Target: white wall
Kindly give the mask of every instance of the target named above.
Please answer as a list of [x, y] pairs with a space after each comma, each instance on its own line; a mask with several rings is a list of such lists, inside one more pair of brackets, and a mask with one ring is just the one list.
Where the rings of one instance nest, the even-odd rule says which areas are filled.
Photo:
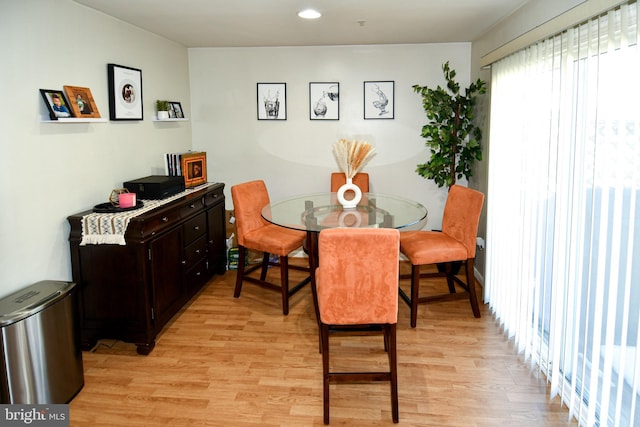
[[[305, 193], [329, 191], [330, 172], [339, 170], [331, 152], [334, 142], [343, 137], [364, 139], [375, 146], [377, 154], [364, 169], [370, 176], [372, 191], [400, 195], [419, 201], [429, 209], [428, 229], [440, 227], [446, 192], [418, 175], [415, 171], [417, 164], [426, 162], [428, 152], [420, 135], [422, 127], [426, 122], [419, 95], [413, 92], [412, 84], [445, 85], [441, 67], [447, 60], [458, 73], [457, 78], [463, 86], [469, 83], [470, 45], [465, 43], [444, 44], [311, 47], [247, 48], [202, 48], [189, 50], [193, 139], [194, 149], [208, 151], [208, 180], [226, 182], [227, 209], [232, 207], [229, 188], [234, 184], [254, 179], [265, 179], [272, 200]], [[363, 120], [363, 81], [390, 80], [395, 81], [395, 118], [391, 120]], [[313, 121], [309, 119], [309, 82], [340, 82], [340, 121]], [[287, 86], [287, 121], [257, 121], [257, 82], [285, 82]]]
[[[0, 30], [2, 62], [0, 79], [6, 114], [0, 115], [1, 156], [0, 161], [0, 273], [0, 297], [41, 279], [71, 280], [66, 216], [105, 201], [113, 188], [120, 187], [123, 181], [162, 172], [162, 153], [193, 148], [209, 152], [208, 180], [226, 182], [227, 197], [232, 184], [261, 177], [267, 181], [273, 200], [299, 193], [327, 190], [330, 172], [337, 169], [330, 148], [339, 137], [363, 137], [376, 146], [378, 154], [366, 168], [371, 175], [373, 191], [398, 194], [418, 200], [430, 209], [428, 228], [439, 228], [446, 193], [415, 173], [416, 165], [425, 161], [428, 154], [419, 131], [426, 120], [418, 96], [411, 91], [412, 84], [444, 84], [440, 66], [449, 59], [463, 86], [478, 75], [478, 57], [512, 37], [511, 22], [522, 23], [522, 14], [496, 28], [494, 33], [474, 44], [473, 57], [470, 44], [457, 44], [292, 48], [188, 49], [68, 0], [4, 0], [0, 2]], [[90, 87], [102, 116], [108, 118], [107, 63], [114, 63], [142, 69], [145, 121], [61, 125], [39, 122], [46, 110], [38, 89], [62, 89], [63, 84]], [[395, 80], [395, 120], [362, 120], [362, 82], [366, 80]], [[341, 89], [340, 121], [309, 121], [308, 83], [315, 81], [340, 81]], [[256, 120], [256, 82], [287, 82], [288, 120], [281, 123]], [[156, 98], [167, 98], [181, 102], [190, 121], [169, 124], [152, 122]], [[526, 14], [534, 18], [525, 27], [532, 28], [541, 23], [539, 14]], [[564, 9], [577, 0], [561, 0]]]
[[[191, 122], [166, 124], [152, 122], [156, 98], [167, 98], [181, 102], [188, 116], [190, 112], [187, 49], [179, 45], [67, 0], [1, 0], [0, 5], [0, 50], [2, 61], [0, 80], [4, 114], [0, 115], [1, 154], [0, 167], [0, 297], [40, 280], [71, 280], [67, 216], [88, 209], [107, 200], [112, 189], [121, 187], [123, 181], [163, 172], [162, 152], [187, 150], [191, 145]], [[41, 123], [40, 118], [48, 113], [39, 93], [40, 88], [62, 90], [63, 85], [90, 87], [102, 117], [108, 118], [107, 62], [142, 69], [145, 121], [72, 124]]]

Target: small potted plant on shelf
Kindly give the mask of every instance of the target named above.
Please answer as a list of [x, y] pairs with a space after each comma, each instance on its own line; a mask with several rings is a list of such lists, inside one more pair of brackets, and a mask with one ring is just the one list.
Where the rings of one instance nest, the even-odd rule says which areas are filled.
[[456, 72], [450, 68], [448, 61], [442, 67], [447, 85], [446, 90], [440, 86], [434, 89], [425, 86], [413, 85], [413, 90], [422, 96], [422, 105], [429, 122], [422, 127], [421, 136], [427, 140], [425, 144], [430, 150], [430, 158], [426, 163], [417, 165], [416, 173], [427, 179], [433, 179], [439, 187], [448, 186], [455, 184], [457, 178], [468, 178], [472, 176], [472, 166], [476, 160], [482, 160], [481, 141], [481, 130], [473, 122], [473, 111], [478, 93], [483, 95], [486, 91], [485, 82], [479, 79], [464, 90], [464, 94], [460, 94], [460, 85], [455, 80]]
[[169, 101], [165, 100], [157, 100], [156, 103], [157, 116], [158, 120], [164, 120], [169, 118]]

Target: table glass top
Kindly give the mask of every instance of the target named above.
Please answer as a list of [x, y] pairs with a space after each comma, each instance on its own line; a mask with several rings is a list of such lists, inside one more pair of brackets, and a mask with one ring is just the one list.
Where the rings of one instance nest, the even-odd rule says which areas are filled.
[[357, 227], [364, 228], [369, 227], [392, 228], [404, 230], [417, 230], [422, 228], [426, 222], [428, 211], [422, 204], [402, 197], [373, 193], [363, 193], [361, 201], [355, 208], [344, 209], [338, 201], [335, 193], [319, 193], [293, 197], [285, 200], [273, 202], [262, 209], [262, 215], [265, 220], [278, 225], [294, 229], [308, 231], [320, 231], [327, 228], [344, 227]]

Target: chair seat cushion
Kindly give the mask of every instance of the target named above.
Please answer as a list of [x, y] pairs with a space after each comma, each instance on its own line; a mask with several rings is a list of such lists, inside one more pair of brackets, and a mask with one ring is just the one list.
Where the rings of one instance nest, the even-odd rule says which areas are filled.
[[280, 256], [286, 256], [294, 250], [302, 246], [303, 241], [307, 234], [303, 231], [295, 230], [285, 228], [271, 224], [267, 224], [244, 235], [243, 246], [254, 250], [276, 254]]
[[400, 249], [402, 253], [408, 257], [413, 265], [424, 265], [445, 262], [465, 260], [469, 257], [466, 247], [461, 243], [446, 234], [442, 232], [428, 231], [409, 231], [400, 233]]

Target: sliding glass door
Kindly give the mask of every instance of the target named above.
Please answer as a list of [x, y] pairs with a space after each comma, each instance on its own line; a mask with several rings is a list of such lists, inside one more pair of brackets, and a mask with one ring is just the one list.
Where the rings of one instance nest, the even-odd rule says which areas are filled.
[[640, 59], [637, 6], [634, 1], [512, 55], [492, 65], [487, 232], [487, 260], [484, 297], [524, 356], [547, 375], [553, 395], [559, 395], [582, 425], [640, 426], [640, 356], [638, 352], [640, 297]]

